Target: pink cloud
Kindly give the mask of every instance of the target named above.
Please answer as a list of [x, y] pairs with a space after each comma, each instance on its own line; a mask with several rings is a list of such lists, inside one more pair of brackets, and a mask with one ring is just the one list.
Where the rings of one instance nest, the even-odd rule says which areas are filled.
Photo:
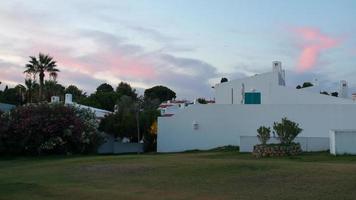
[[297, 71], [302, 72], [309, 70], [313, 68], [317, 65], [321, 53], [326, 50], [337, 47], [342, 41], [338, 38], [334, 38], [330, 36], [324, 34], [319, 30], [315, 28], [303, 27], [305, 28], [299, 28], [292, 30], [297, 34], [298, 38], [301, 38], [301, 53], [298, 60], [298, 64]]
[[14, 86], [21, 82], [22, 85], [22, 82], [25, 77], [23, 76], [18, 76], [18, 74], [22, 74], [22, 71], [15, 68], [8, 68], [8, 65], [2, 65], [0, 62], [0, 67], [1, 71], [0, 76], [0, 82], [2, 82], [2, 84], [0, 86], [4, 87], [5, 85]]
[[36, 52], [40, 51], [44, 53], [49, 53], [57, 61], [59, 68], [66, 68], [70, 70], [76, 70], [82, 73], [87, 74], [93, 76], [97, 73], [106, 72], [110, 72], [111, 75], [123, 80], [127, 79], [148, 80], [153, 80], [156, 76], [156, 70], [153, 63], [147, 58], [143, 57], [137, 57], [133, 55], [126, 55], [123, 53], [117, 51], [113, 51], [105, 50], [91, 54], [89, 54], [84, 57], [78, 57], [71, 55], [70, 50], [62, 47], [57, 47], [46, 45], [37, 45], [31, 49], [32, 52]]

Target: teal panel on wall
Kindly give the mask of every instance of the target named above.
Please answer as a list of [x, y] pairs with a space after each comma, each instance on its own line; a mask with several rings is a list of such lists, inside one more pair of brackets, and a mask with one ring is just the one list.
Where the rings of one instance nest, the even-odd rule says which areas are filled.
[[261, 104], [261, 93], [255, 92], [246, 92], [245, 95], [245, 104]]

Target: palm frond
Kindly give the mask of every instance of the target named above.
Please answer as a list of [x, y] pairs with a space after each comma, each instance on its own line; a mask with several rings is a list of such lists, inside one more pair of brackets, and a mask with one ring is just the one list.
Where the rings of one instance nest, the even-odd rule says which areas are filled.
[[54, 71], [53, 71], [49, 73], [49, 75], [52, 79], [53, 77], [53, 80], [56, 80], [58, 76], [58, 74]]

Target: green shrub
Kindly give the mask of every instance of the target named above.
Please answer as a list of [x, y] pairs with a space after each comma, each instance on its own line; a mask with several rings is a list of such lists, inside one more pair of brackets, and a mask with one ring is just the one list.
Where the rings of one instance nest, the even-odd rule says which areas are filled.
[[207, 103], [206, 99], [202, 98], [198, 98], [197, 101], [199, 104], [207, 104]]
[[270, 138], [270, 134], [271, 130], [270, 127], [269, 127], [262, 126], [257, 129], [258, 134], [257, 136], [258, 138], [261, 143], [261, 144], [265, 145]]
[[275, 133], [277, 134], [279, 141], [280, 139], [281, 144], [291, 144], [298, 134], [300, 134], [302, 130], [303, 129], [299, 128], [299, 124], [295, 122], [291, 121], [286, 118], [282, 118], [282, 121], [280, 122], [274, 122], [273, 128]]
[[312, 83], [308, 82], [304, 82], [302, 86], [302, 88], [305, 88], [314, 86]]
[[19, 155], [61, 154], [68, 154], [87, 153], [96, 151], [97, 146], [101, 143], [102, 139], [101, 133], [97, 131], [97, 122], [94, 113], [88, 110], [79, 108], [72, 106], [65, 106], [62, 104], [54, 104], [40, 103], [20, 106], [1, 116], [0, 133], [0, 154]]

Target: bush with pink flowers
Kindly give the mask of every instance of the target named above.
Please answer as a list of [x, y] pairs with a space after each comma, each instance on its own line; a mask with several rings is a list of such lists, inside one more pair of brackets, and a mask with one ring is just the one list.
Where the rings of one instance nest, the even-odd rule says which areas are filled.
[[0, 154], [13, 155], [32, 155], [55, 154], [74, 154], [95, 152], [97, 148], [101, 143], [102, 139], [102, 134], [97, 130], [98, 124], [93, 113], [88, 110], [60, 104], [55, 104], [41, 103], [39, 104], [31, 104], [19, 107], [1, 115], [0, 124]]

